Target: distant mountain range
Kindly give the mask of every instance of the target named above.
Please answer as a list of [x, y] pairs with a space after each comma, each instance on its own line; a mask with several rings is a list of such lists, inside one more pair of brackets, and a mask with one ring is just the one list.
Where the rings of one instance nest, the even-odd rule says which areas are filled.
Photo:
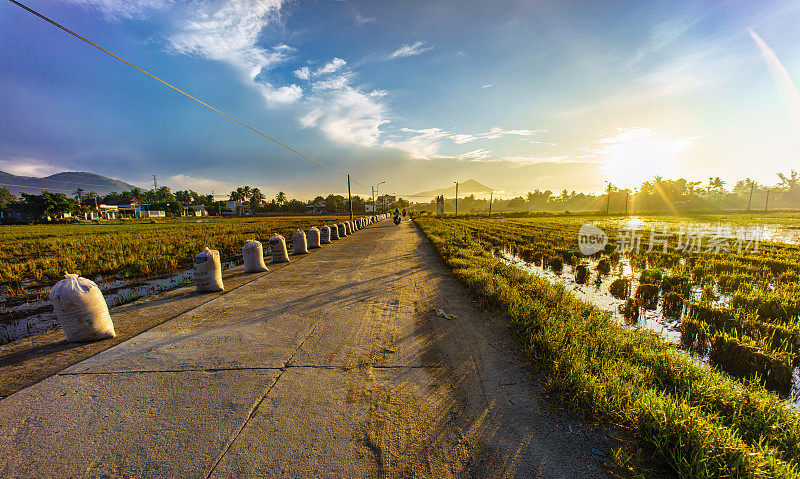
[[14, 195], [19, 196], [21, 192], [32, 194], [37, 194], [44, 190], [56, 193], [63, 193], [70, 197], [80, 187], [87, 193], [93, 191], [100, 195], [105, 195], [113, 191], [119, 192], [131, 190], [135, 186], [125, 182], [105, 177], [97, 174], [85, 172], [63, 172], [44, 177], [19, 176], [0, 171], [0, 187], [5, 187]]
[[[458, 196], [463, 197], [473, 194], [479, 197], [488, 196], [493, 190], [489, 187], [482, 184], [473, 179], [470, 179], [463, 182], [459, 182], [458, 189]], [[446, 199], [455, 197], [455, 184], [449, 187], [420, 192], [410, 196], [409, 198], [414, 198], [418, 201], [428, 201], [433, 199], [437, 196], [444, 195]]]

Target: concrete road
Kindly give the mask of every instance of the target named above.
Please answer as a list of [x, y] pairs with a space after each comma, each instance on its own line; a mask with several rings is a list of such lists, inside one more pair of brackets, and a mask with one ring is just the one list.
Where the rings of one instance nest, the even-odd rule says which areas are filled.
[[[596, 477], [605, 475], [592, 449], [607, 450], [603, 436], [543, 396], [541, 381], [514, 349], [502, 316], [484, 309], [447, 271], [416, 227], [406, 220], [399, 227], [385, 220], [212, 298], [149, 330], [70, 367], [0, 401], [0, 477]], [[157, 303], [150, 306], [153, 315], [159, 314]]]

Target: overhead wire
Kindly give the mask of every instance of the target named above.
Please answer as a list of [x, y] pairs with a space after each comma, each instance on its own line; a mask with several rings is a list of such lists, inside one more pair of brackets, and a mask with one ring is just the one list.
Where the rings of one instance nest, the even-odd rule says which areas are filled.
[[[122, 62], [198, 103], [212, 110], [238, 124], [290, 151], [323, 167], [335, 173], [346, 175], [344, 172], [315, 159], [287, 145], [255, 128], [252, 127], [225, 113], [175, 86], [144, 69], [115, 54], [82, 36], [57, 22], [34, 10], [16, 0], [9, 0], [9, 1], [60, 29], [74, 36], [84, 42]], [[366, 191], [366, 187], [362, 185], [356, 180], [351, 178], [354, 182]]]

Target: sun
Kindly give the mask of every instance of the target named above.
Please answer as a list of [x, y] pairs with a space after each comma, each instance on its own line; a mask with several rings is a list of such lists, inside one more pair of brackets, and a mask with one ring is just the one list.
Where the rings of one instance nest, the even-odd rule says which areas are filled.
[[637, 188], [641, 183], [658, 175], [668, 177], [675, 174], [679, 157], [689, 146], [691, 139], [687, 138], [671, 138], [665, 135], [656, 133], [646, 128], [622, 129], [620, 135], [596, 141], [604, 145], [599, 152], [604, 161], [604, 169], [614, 186], [620, 188]]

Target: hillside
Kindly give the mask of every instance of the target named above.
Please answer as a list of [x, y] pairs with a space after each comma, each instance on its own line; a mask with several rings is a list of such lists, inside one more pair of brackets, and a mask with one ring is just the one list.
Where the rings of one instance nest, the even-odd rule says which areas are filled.
[[120, 192], [132, 189], [134, 185], [118, 180], [87, 172], [63, 172], [44, 177], [19, 176], [0, 171], [0, 187], [4, 187], [19, 197], [21, 192], [30, 193], [38, 193], [44, 190], [72, 195], [75, 190], [81, 188], [87, 192], [94, 191], [100, 195], [104, 195], [114, 191]]
[[[463, 182], [459, 182], [458, 191], [459, 198], [473, 194], [478, 197], [488, 196], [493, 190], [489, 187], [482, 184], [473, 179], [470, 179]], [[446, 199], [455, 197], [455, 184], [449, 187], [420, 192], [410, 196], [409, 198], [419, 201], [428, 201], [440, 195], [444, 195]]]

